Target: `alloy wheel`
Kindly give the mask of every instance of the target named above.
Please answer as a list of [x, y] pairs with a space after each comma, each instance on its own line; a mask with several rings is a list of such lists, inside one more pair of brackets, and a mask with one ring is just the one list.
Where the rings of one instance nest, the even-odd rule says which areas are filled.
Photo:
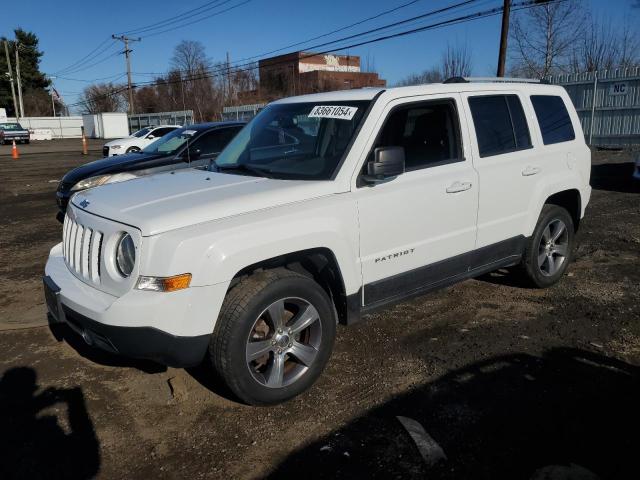
[[272, 388], [281, 388], [292, 384], [302, 377], [313, 364], [318, 354], [322, 338], [322, 323], [315, 307], [304, 299], [291, 297], [278, 300], [269, 305], [256, 319], [249, 334], [246, 345], [246, 363], [254, 379], [264, 386]]

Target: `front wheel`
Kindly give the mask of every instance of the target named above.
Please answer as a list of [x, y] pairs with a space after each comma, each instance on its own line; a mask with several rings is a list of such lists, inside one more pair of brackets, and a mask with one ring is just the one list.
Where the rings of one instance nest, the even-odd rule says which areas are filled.
[[265, 405], [280, 403], [302, 393], [314, 383], [323, 370], [331, 354], [335, 337], [336, 319], [331, 301], [325, 291], [312, 278], [281, 268], [256, 273], [242, 280], [228, 292], [219, 315], [209, 349], [212, 362], [218, 373], [237, 397], [248, 404]]
[[548, 287], [558, 282], [567, 269], [572, 257], [575, 236], [574, 225], [571, 215], [563, 208], [556, 205], [544, 205], [532, 236], [528, 239], [523, 260], [524, 274], [533, 286], [540, 288]]
[[132, 146], [133, 147], [129, 147], [126, 151], [126, 153], [132, 153], [141, 151], [142, 150], [138, 147]]

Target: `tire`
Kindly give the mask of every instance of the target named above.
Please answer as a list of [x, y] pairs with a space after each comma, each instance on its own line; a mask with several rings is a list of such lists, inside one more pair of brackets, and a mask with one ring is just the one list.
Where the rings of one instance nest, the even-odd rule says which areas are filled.
[[126, 153], [130, 153], [142, 151], [141, 150], [139, 147], [131, 146], [133, 147], [129, 147], [126, 151]]
[[545, 288], [557, 283], [566, 271], [573, 255], [575, 233], [574, 224], [571, 216], [567, 210], [556, 205], [546, 204], [543, 208], [532, 236], [527, 241], [523, 259], [523, 272], [526, 279], [532, 286], [539, 288]]
[[[335, 337], [337, 319], [334, 308], [326, 292], [312, 278], [281, 268], [256, 273], [242, 280], [227, 293], [210, 344], [209, 353], [213, 366], [232, 392], [243, 402], [253, 405], [270, 405], [280, 403], [300, 394], [309, 388], [321, 374], [331, 354]], [[280, 331], [277, 327], [277, 317], [282, 318]]]

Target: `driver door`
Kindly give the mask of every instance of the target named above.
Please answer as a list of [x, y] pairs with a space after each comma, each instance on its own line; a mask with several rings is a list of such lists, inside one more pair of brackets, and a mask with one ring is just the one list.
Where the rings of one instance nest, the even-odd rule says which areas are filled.
[[360, 225], [360, 253], [363, 282], [363, 305], [367, 307], [396, 300], [436, 285], [467, 271], [469, 267], [468, 255], [475, 247], [479, 187], [478, 178], [469, 154], [469, 140], [465, 122], [458, 119], [461, 109], [459, 94], [449, 94], [396, 100], [390, 103], [381, 117], [384, 122], [372, 147], [399, 146], [405, 149], [405, 173], [381, 183], [358, 185], [357, 197]]

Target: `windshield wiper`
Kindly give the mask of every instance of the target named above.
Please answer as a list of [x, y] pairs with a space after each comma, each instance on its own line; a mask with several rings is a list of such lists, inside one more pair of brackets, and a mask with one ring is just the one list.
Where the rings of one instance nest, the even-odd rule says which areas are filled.
[[267, 169], [264, 169], [245, 164], [237, 164], [233, 165], [223, 166], [218, 165], [214, 162], [212, 164], [217, 172], [237, 171], [246, 172], [254, 174], [261, 177], [270, 178], [274, 178], [271, 171]]

